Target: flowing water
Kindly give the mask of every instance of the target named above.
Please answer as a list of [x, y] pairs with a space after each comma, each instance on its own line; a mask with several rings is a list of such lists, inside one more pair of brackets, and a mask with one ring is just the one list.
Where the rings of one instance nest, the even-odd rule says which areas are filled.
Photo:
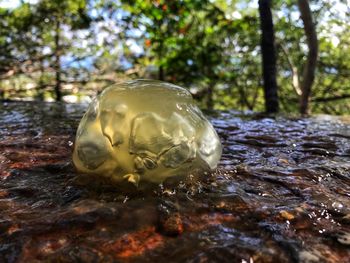
[[350, 262], [350, 118], [319, 116], [303, 119], [283, 117], [272, 118], [234, 112], [213, 112], [210, 118], [220, 136], [224, 147], [223, 156], [217, 170], [199, 180], [192, 180], [176, 185], [162, 185], [146, 192], [129, 192], [107, 185], [97, 187], [81, 184], [71, 163], [71, 157], [76, 129], [81, 117], [86, 109], [85, 105], [32, 103], [1, 103], [0, 111], [0, 262]]

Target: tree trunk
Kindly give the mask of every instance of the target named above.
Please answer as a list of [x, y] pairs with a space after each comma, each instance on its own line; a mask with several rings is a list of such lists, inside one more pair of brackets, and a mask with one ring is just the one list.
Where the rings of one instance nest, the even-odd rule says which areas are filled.
[[1, 86], [2, 86], [2, 82], [0, 80], [0, 100], [4, 100], [5, 98], [5, 93]]
[[262, 60], [263, 72], [264, 86], [265, 108], [267, 113], [274, 113], [278, 112], [279, 108], [278, 101], [278, 97], [276, 75], [276, 55], [275, 50], [274, 29], [271, 10], [271, 0], [259, 0], [260, 27], [262, 32], [261, 43]]
[[56, 81], [54, 89], [55, 91], [56, 101], [60, 101], [62, 100], [61, 85], [61, 56], [60, 37], [60, 22], [58, 18], [57, 17], [55, 32], [55, 62], [54, 60], [55, 77]]
[[44, 59], [40, 59], [40, 74], [38, 86], [37, 97], [40, 101], [44, 101], [44, 87], [45, 89], [44, 78], [45, 71], [44, 64]]
[[158, 73], [158, 79], [162, 81], [164, 81], [164, 70], [163, 66], [159, 66]]
[[318, 43], [316, 31], [315, 26], [313, 22], [312, 15], [309, 4], [309, 0], [298, 0], [298, 4], [301, 16], [302, 21], [303, 21], [306, 38], [309, 51], [307, 57], [306, 65], [305, 66], [301, 85], [302, 93], [300, 99], [300, 114], [309, 114], [309, 103], [312, 85], [314, 80], [318, 54]]
[[206, 106], [208, 110], [212, 110], [214, 107], [213, 95], [214, 87], [215, 84], [212, 82], [210, 82], [207, 89], [207, 97]]

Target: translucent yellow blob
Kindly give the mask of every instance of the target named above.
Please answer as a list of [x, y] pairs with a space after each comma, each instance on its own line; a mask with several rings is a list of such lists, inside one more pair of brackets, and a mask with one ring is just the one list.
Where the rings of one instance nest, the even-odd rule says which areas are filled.
[[213, 127], [194, 103], [190, 94], [186, 89], [164, 82], [148, 80], [137, 80], [125, 82], [108, 87], [90, 104], [78, 127], [73, 156], [73, 161], [78, 171], [87, 174], [92, 174], [108, 178], [115, 182], [128, 181], [136, 185], [141, 181], [146, 181], [159, 184], [169, 177], [180, 176], [185, 176], [197, 171], [207, 171], [215, 168], [221, 156], [222, 148], [219, 138]]

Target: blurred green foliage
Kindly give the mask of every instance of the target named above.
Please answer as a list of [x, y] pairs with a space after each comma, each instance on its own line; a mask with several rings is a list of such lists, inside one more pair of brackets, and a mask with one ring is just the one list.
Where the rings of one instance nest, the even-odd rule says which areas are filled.
[[[54, 98], [55, 72], [60, 71], [61, 90], [66, 100], [84, 99], [95, 94], [112, 83], [131, 78], [157, 78], [188, 87], [203, 108], [250, 110], [259, 111], [264, 110], [260, 50], [260, 31], [257, 5], [247, 0], [181, 0], [177, 1], [163, 0], [57, 0], [19, 1], [14, 7], [3, 7], [0, 1], [0, 96], [4, 99], [26, 98], [49, 99]], [[311, 106], [313, 112], [318, 113], [343, 114], [349, 113], [350, 83], [350, 10], [349, 1], [337, 0], [310, 1], [316, 23], [319, 42], [319, 59], [315, 83], [312, 91]], [[281, 110], [285, 112], [297, 112], [299, 95], [292, 82], [293, 73], [302, 74], [307, 52], [303, 27], [295, 1], [279, 1], [275, 0], [273, 8], [276, 38], [278, 77]], [[54, 43], [58, 33], [60, 44]], [[57, 57], [60, 62], [57, 69]]]

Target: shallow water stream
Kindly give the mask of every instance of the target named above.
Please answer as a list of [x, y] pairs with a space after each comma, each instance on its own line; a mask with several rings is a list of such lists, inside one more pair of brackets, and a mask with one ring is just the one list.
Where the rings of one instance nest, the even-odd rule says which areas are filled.
[[279, 117], [269, 118], [234, 112], [219, 112], [212, 114], [211, 120], [219, 134], [224, 146], [223, 156], [217, 171], [198, 181], [190, 181], [174, 186], [163, 185], [151, 191], [128, 194], [114, 187], [101, 187], [85, 186], [77, 183], [77, 176], [71, 163], [71, 155], [76, 128], [86, 108], [82, 105], [31, 103], [2, 103], [0, 107], [0, 262], [333, 262], [350, 262], [350, 118], [320, 116], [304, 119]]

